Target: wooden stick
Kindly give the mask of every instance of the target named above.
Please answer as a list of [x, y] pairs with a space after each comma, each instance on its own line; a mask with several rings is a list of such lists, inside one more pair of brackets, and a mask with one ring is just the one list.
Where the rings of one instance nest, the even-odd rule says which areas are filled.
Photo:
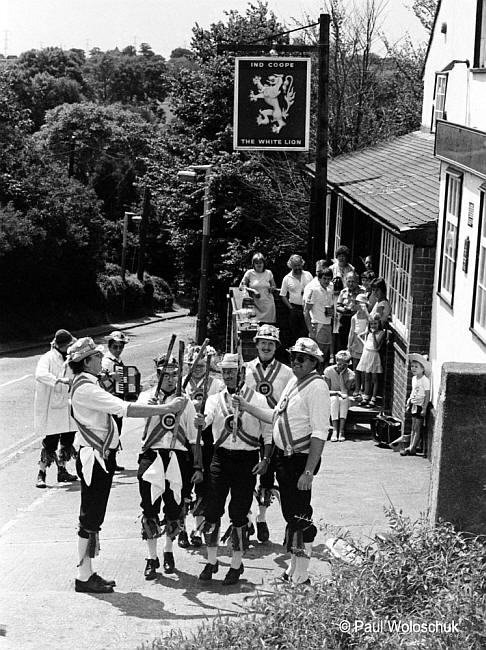
[[[207, 399], [208, 393], [208, 382], [212, 359], [212, 355], [208, 355], [206, 362], [205, 372], [203, 384], [203, 392], [200, 410], [200, 413], [204, 414], [204, 411]], [[201, 441], [203, 425], [198, 425], [197, 435], [195, 447], [195, 457], [194, 459], [196, 464], [201, 470], [201, 472], [203, 468], [202, 463], [202, 454], [200, 441]]]
[[[164, 374], [170, 361], [171, 354], [177, 337], [176, 334], [172, 334], [164, 361], [160, 369], [160, 373], [155, 393], [153, 398], [158, 399], [158, 398], [163, 380]], [[144, 431], [142, 437], [142, 442], [146, 438], [152, 417], [148, 417], [146, 421]]]
[[[179, 341], [179, 349], [178, 362], [179, 368], [176, 392], [176, 397], [180, 397], [182, 394], [182, 380], [183, 370], [184, 356], [185, 346], [184, 341]], [[177, 439], [177, 434], [182, 413], [180, 410], [175, 417], [174, 429], [172, 435], [171, 444], [170, 449], [173, 450]]]
[[203, 343], [185, 378], [181, 389], [185, 390], [191, 378], [195, 368], [198, 363], [203, 356], [206, 348], [209, 343], [209, 338], [206, 338]]

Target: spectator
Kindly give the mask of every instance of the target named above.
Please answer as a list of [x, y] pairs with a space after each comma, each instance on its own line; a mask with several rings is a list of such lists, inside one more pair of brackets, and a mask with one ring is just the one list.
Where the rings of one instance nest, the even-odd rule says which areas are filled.
[[312, 276], [310, 272], [303, 270], [305, 262], [300, 255], [294, 254], [288, 259], [287, 266], [292, 270], [283, 279], [280, 294], [283, 303], [289, 310], [289, 326], [291, 334], [292, 344], [297, 339], [308, 335], [303, 313], [303, 296], [305, 287], [313, 280]]
[[363, 293], [356, 296], [357, 312], [352, 316], [348, 341], [348, 349], [351, 356], [352, 368], [355, 372], [356, 378], [356, 382], [355, 391], [353, 395], [356, 399], [361, 399], [361, 391], [364, 390], [364, 376], [362, 372], [357, 369], [363, 350], [363, 341], [360, 337], [361, 334], [364, 334], [368, 326], [369, 314], [367, 308], [367, 295]]
[[366, 271], [361, 274], [361, 284], [367, 297], [367, 306], [370, 311], [376, 302], [376, 296], [374, 296], [372, 292], [371, 285], [372, 281], [376, 278], [374, 271]]
[[370, 316], [368, 322], [368, 329], [363, 333], [358, 336], [364, 343], [362, 355], [356, 370], [364, 373], [365, 387], [363, 398], [361, 405], [364, 406], [375, 407], [379, 382], [379, 377], [383, 372], [381, 360], [379, 352], [385, 336], [379, 316]]
[[265, 267], [265, 257], [260, 253], [256, 253], [252, 259], [252, 268], [246, 271], [241, 282], [239, 287], [241, 291], [246, 290], [253, 299], [256, 318], [260, 324], [264, 323], [273, 324], [276, 322], [276, 312], [274, 298], [272, 293], [276, 286], [272, 272]]
[[372, 281], [371, 285], [372, 293], [376, 301], [370, 312], [370, 316], [378, 315], [381, 323], [382, 328], [386, 328], [391, 318], [392, 307], [387, 298], [387, 289], [385, 280], [381, 277], [379, 277]]
[[350, 353], [346, 350], [341, 350], [336, 355], [336, 364], [328, 367], [324, 371], [324, 377], [328, 385], [330, 391], [331, 409], [331, 418], [333, 429], [333, 433], [331, 439], [332, 442], [341, 441], [345, 441], [345, 427], [349, 406], [349, 392], [355, 388], [355, 373], [348, 368], [351, 357]]
[[[332, 285], [332, 270], [328, 268], [317, 272], [318, 286], [314, 285], [307, 293], [307, 286], [305, 292], [306, 298], [304, 306], [304, 316], [309, 333], [309, 337], [317, 343], [323, 355], [323, 360], [326, 364], [332, 350], [332, 323], [334, 311], [334, 299]], [[308, 286], [313, 285], [314, 279]]]
[[345, 279], [346, 285], [344, 289], [340, 292], [336, 305], [336, 310], [340, 315], [339, 340], [339, 347], [344, 350], [347, 346], [352, 315], [357, 311], [356, 297], [363, 292], [363, 288], [358, 284], [358, 275], [353, 271], [347, 274]]
[[333, 278], [340, 277], [344, 285], [344, 281], [347, 274], [355, 270], [354, 266], [349, 263], [350, 256], [350, 252], [348, 247], [343, 245], [337, 248], [335, 254], [336, 259], [330, 268], [332, 269], [333, 273]]

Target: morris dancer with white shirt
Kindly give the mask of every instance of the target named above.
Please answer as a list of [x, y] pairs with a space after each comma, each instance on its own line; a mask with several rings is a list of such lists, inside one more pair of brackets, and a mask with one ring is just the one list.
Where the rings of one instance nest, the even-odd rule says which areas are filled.
[[[203, 480], [194, 486], [196, 501], [193, 511], [196, 526], [190, 535], [190, 542], [185, 528], [179, 533], [178, 544], [183, 548], [190, 546], [202, 547], [202, 540], [199, 529], [203, 522], [202, 503], [208, 487], [210, 466], [213, 452], [213, 440], [212, 429], [209, 425], [202, 433], [202, 445], [201, 449], [202, 457]], [[197, 360], [198, 355], [201, 349], [200, 345], [188, 345], [184, 361], [193, 370], [192, 375], [186, 387], [186, 393], [191, 400], [197, 412], [200, 412], [204, 392], [205, 370], [206, 362], [209, 356], [213, 361], [216, 357], [216, 351], [212, 346], [207, 345], [202, 356]], [[218, 393], [224, 389], [224, 383], [221, 379], [208, 375], [206, 390], [207, 397]], [[196, 359], [197, 363], [193, 365]]]
[[[246, 365], [245, 384], [265, 397], [269, 408], [275, 407], [287, 383], [293, 376], [291, 369], [275, 359], [275, 353], [280, 342], [278, 329], [271, 325], [262, 325], [254, 338], [258, 356]], [[259, 507], [259, 513], [256, 520], [257, 532], [257, 537], [260, 542], [267, 542], [270, 536], [266, 518], [266, 512], [275, 493], [274, 479], [275, 475], [275, 464], [272, 458], [264, 474], [260, 475], [259, 484], [256, 496]]]
[[298, 338], [306, 335], [307, 330], [303, 314], [303, 297], [305, 286], [313, 280], [311, 273], [302, 269], [305, 263], [301, 256], [293, 254], [288, 260], [287, 265], [291, 270], [282, 280], [280, 295], [284, 304], [289, 310], [289, 326], [293, 343]]
[[[198, 579], [209, 581], [218, 570], [217, 558], [221, 517], [224, 513], [226, 499], [231, 493], [228, 509], [231, 526], [230, 536], [232, 548], [231, 566], [223, 581], [223, 585], [232, 585], [237, 583], [244, 569], [242, 562], [243, 552], [248, 546], [248, 534], [247, 515], [250, 510], [257, 474], [262, 474], [267, 468], [271, 446], [271, 427], [264, 425], [258, 420], [247, 413], [235, 413], [231, 400], [238, 387], [239, 363], [237, 354], [225, 354], [220, 365], [226, 389], [207, 399], [204, 414], [198, 414], [195, 424], [204, 426], [213, 425], [214, 452], [210, 470], [210, 481], [204, 507], [205, 521], [203, 530], [207, 547], [207, 564]], [[240, 391], [246, 400], [263, 408], [267, 405], [265, 398], [248, 387], [244, 385]], [[265, 448], [263, 460], [259, 460], [260, 437], [264, 440]], [[237, 426], [233, 426], [235, 416]]]
[[[196, 458], [194, 451], [197, 432], [194, 422], [196, 411], [192, 402], [188, 400], [184, 409], [177, 418], [170, 413], [158, 418], [151, 418], [145, 431], [139, 462], [138, 476], [142, 510], [142, 539], [146, 540], [148, 553], [144, 575], [146, 580], [152, 580], [157, 577], [156, 570], [160, 565], [157, 550], [157, 540], [162, 534], [159, 516], [163, 500], [165, 528], [165, 543], [163, 561], [164, 573], [172, 573], [176, 570], [173, 552], [173, 542], [181, 529], [184, 513], [184, 500], [193, 480], [202, 480], [201, 467], [192, 467], [192, 458]], [[176, 390], [179, 367], [175, 359], [169, 359], [163, 356], [156, 361], [158, 378], [162, 377], [161, 390], [156, 400], [154, 396], [155, 389], [150, 393], [149, 404], [169, 404], [176, 400]], [[193, 451], [192, 456], [189, 452], [190, 447]]]
[[99, 532], [104, 519], [116, 463], [116, 451], [119, 441], [118, 433], [111, 415], [139, 418], [177, 413], [185, 407], [187, 399], [183, 397], [176, 399], [168, 405], [142, 405], [135, 403], [128, 403], [109, 393], [98, 384], [98, 377], [102, 369], [103, 346], [95, 344], [91, 337], [82, 337], [68, 348], [68, 362], [74, 376], [71, 392], [71, 403], [73, 416], [78, 426], [80, 447], [76, 465], [77, 471], [81, 481], [81, 501], [78, 536], [78, 551], [79, 555], [78, 576], [75, 582], [75, 591], [93, 593], [111, 593], [116, 583], [112, 580], [105, 580], [92, 570], [92, 559], [99, 553]]
[[323, 377], [319, 375], [316, 369], [322, 355], [316, 343], [308, 338], [300, 338], [289, 351], [294, 378], [287, 384], [274, 411], [260, 408], [246, 401], [243, 396], [233, 398], [234, 404], [239, 404], [242, 411], [249, 413], [265, 422], [273, 422], [273, 440], [276, 447], [276, 473], [280, 491], [282, 512], [287, 524], [285, 538], [286, 550], [292, 554], [289, 565], [282, 578], [296, 584], [309, 584], [308, 570], [312, 549], [317, 530], [312, 521], [311, 491], [313, 478], [319, 469], [321, 456], [328, 433], [330, 410], [329, 390]]

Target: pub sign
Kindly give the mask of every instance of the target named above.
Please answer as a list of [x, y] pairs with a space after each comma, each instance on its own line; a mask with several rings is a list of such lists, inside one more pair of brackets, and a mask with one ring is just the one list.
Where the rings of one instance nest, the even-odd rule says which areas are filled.
[[310, 75], [311, 71], [310, 58], [272, 57], [236, 57], [235, 63], [234, 110], [234, 150], [243, 150], [307, 151], [309, 147], [310, 103]]

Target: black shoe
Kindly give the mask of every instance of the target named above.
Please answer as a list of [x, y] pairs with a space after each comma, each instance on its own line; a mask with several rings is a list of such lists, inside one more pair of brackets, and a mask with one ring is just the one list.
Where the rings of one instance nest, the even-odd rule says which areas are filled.
[[115, 467], [115, 472], [120, 472], [125, 471], [125, 467], [123, 466], [121, 466], [117, 464]]
[[185, 530], [184, 530], [179, 533], [178, 538], [178, 546], [182, 548], [187, 548], [191, 545], [190, 544], [187, 533]]
[[175, 563], [174, 556], [172, 552], [164, 552], [163, 566], [165, 574], [166, 573], [173, 573], [175, 570]]
[[103, 578], [96, 573], [93, 573], [91, 577], [92, 578], [97, 580], [98, 582], [107, 586], [115, 587], [116, 585], [116, 581], [114, 580], [107, 580]]
[[67, 472], [67, 470], [63, 467], [58, 469], [57, 477], [57, 481], [60, 483], [65, 482], [73, 482], [78, 480], [78, 477]]
[[36, 487], [39, 488], [46, 488], [46, 481], [45, 483], [46, 476], [46, 472], [42, 470], [39, 470], [36, 483]]
[[190, 535], [190, 541], [191, 545], [197, 548], [201, 547], [203, 543], [201, 535], [196, 531], [192, 531]]
[[244, 571], [244, 567], [242, 563], [238, 569], [230, 568], [223, 581], [222, 582], [223, 585], [233, 585], [238, 583], [240, 577]]
[[213, 574], [216, 574], [219, 568], [219, 564], [217, 561], [216, 564], [207, 563], [199, 576], [199, 580], [208, 581], [212, 579]]
[[146, 566], [144, 572], [144, 576], [146, 580], [153, 580], [157, 578], [156, 569], [160, 568], [160, 563], [158, 558], [154, 559], [146, 559]]
[[87, 581], [75, 580], [75, 591], [83, 593], [113, 593], [113, 586], [105, 584], [99, 581], [99, 577], [95, 577], [93, 573]]
[[257, 538], [259, 541], [263, 543], [268, 541], [269, 539], [269, 531], [267, 523], [265, 521], [263, 522], [257, 522], [256, 527], [257, 525]]

